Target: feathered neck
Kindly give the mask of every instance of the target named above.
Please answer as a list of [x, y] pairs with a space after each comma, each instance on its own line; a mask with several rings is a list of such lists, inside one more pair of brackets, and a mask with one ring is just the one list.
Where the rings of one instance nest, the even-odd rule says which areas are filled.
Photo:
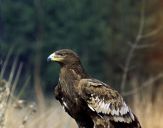
[[80, 65], [66, 65], [62, 67], [61, 68], [59, 82], [64, 92], [68, 95], [70, 95], [74, 97], [76, 96], [76, 94], [74, 90], [74, 88], [81, 79], [85, 78], [89, 77], [88, 76], [85, 72], [82, 66]]
[[76, 64], [65, 65], [61, 67], [61, 71], [60, 76], [63, 77], [70, 77], [76, 79], [81, 79], [89, 77], [89, 76], [85, 71], [82, 65], [80, 64], [82, 63], [74, 63]]

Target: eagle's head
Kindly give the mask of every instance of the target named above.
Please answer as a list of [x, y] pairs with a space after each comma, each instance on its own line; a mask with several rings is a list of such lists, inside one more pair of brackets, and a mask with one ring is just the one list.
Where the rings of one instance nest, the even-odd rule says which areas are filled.
[[73, 51], [69, 49], [63, 49], [59, 50], [55, 52], [50, 55], [49, 56], [47, 59], [47, 61], [52, 61], [57, 62], [62, 65], [68, 65], [80, 63], [80, 60], [78, 55]]

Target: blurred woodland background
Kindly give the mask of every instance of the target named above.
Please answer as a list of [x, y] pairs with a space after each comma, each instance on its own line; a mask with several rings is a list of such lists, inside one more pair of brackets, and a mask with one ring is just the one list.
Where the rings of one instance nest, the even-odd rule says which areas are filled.
[[[120, 92], [131, 105], [132, 107], [138, 115], [143, 126], [147, 128], [159, 128], [163, 127], [163, 123], [161, 123], [162, 114], [158, 111], [163, 111], [162, 90], [163, 92], [163, 16], [163, 0], [124, 0], [65, 0], [0, 0], [0, 63], [1, 79], [4, 79], [14, 86], [13, 97], [16, 97], [30, 101], [35, 101], [41, 109], [45, 109], [46, 107], [44, 99], [50, 99], [54, 100], [53, 95], [53, 90], [58, 81], [59, 65], [52, 63], [47, 63], [46, 58], [53, 52], [59, 49], [70, 48], [78, 53], [85, 68], [91, 75], [111, 85]], [[52, 120], [42, 121], [49, 125], [41, 125], [40, 128], [64, 127], [62, 123], [53, 125], [54, 116], [59, 111], [55, 109], [57, 105], [53, 105], [49, 111], [54, 114], [49, 116]], [[12, 116], [10, 116], [10, 126], [18, 127], [11, 121]], [[12, 109], [8, 110], [12, 112], [17, 115], [18, 113]], [[56, 116], [56, 122], [63, 118]], [[75, 127], [68, 124], [66, 124], [68, 128]], [[50, 114], [44, 113], [42, 114], [46, 117]], [[62, 114], [67, 119], [66, 115], [60, 113], [60, 117]], [[29, 127], [35, 127], [32, 123]], [[41, 104], [45, 104], [41, 108]], [[35, 122], [39, 123], [39, 119]], [[150, 126], [152, 122], [154, 125]]]

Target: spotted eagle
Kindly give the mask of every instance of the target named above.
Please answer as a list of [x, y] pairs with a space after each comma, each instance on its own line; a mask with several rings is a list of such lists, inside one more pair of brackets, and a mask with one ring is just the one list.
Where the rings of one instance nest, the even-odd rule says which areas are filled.
[[50, 61], [54, 61], [59, 63], [61, 67], [59, 79], [58, 84], [55, 88], [55, 96], [58, 101], [59, 99], [59, 101], [64, 108], [67, 113], [73, 118], [74, 118], [79, 128], [141, 128], [140, 124], [137, 118], [131, 110], [127, 105], [120, 94], [110, 86], [109, 85], [91, 77], [91, 76], [86, 73], [80, 61], [79, 57], [74, 51], [67, 49], [63, 49], [55, 52], [50, 55], [47, 60]]

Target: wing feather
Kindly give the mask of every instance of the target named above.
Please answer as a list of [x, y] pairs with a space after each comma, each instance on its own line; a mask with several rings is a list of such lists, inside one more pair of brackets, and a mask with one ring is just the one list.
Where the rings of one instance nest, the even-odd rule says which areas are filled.
[[88, 106], [92, 111], [96, 111], [99, 115], [107, 118], [108, 116], [109, 118], [109, 119], [114, 121], [117, 122], [122, 122], [129, 123], [135, 120], [135, 118], [129, 107], [128, 107], [119, 93], [111, 88], [111, 87], [100, 81], [93, 79], [82, 79], [79, 83], [79, 95], [87, 102]]

